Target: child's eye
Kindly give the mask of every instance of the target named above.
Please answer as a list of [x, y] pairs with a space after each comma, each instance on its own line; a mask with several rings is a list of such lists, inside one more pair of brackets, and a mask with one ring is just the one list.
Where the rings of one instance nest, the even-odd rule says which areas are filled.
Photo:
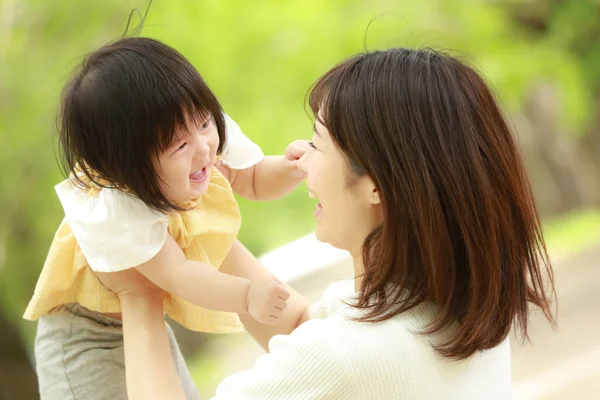
[[185, 142], [179, 146], [177, 150], [182, 150], [187, 146], [187, 142]]
[[210, 125], [212, 121], [212, 118], [210, 118], [206, 120], [201, 126], [202, 129], [207, 129]]

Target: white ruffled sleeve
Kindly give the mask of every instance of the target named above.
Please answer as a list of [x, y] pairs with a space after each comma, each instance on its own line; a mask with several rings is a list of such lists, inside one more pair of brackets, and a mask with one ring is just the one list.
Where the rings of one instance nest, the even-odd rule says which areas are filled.
[[166, 216], [150, 208], [140, 200], [127, 195], [116, 189], [103, 189], [96, 195], [92, 196], [80, 188], [71, 180], [67, 179], [54, 187], [65, 212], [65, 217], [90, 267], [97, 272], [115, 272], [138, 266], [148, 261], [160, 251], [168, 235], [168, 221]]
[[246, 136], [236, 122], [226, 114], [224, 114], [226, 128], [227, 140], [225, 147], [222, 153], [222, 163], [228, 167], [239, 170], [248, 168], [258, 163], [264, 158], [264, 154], [261, 148]]

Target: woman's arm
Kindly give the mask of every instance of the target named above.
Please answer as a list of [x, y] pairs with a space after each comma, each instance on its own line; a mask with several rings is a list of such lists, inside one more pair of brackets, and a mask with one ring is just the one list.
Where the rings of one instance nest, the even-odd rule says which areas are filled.
[[[331, 344], [322, 337], [332, 334], [331, 330], [324, 326], [322, 321], [313, 321], [314, 326], [305, 325], [290, 335], [280, 336], [271, 343], [271, 353], [261, 357], [254, 368], [233, 375], [222, 382], [213, 400], [278, 399], [294, 398], [313, 399], [352, 399], [351, 386], [343, 370], [343, 366], [331, 351]], [[186, 398], [175, 368], [169, 345], [162, 313], [161, 296], [130, 294], [120, 296], [122, 310], [127, 391], [129, 400], [182, 400]]]
[[[287, 287], [290, 296], [287, 302], [287, 307], [279, 319], [277, 325], [269, 325], [263, 324], [257, 321], [249, 315], [240, 315], [240, 318], [246, 329], [266, 352], [268, 349], [268, 343], [273, 336], [279, 334], [289, 334], [302, 323], [308, 320], [308, 301], [296, 291], [289, 287]], [[220, 269], [223, 272], [252, 280], [267, 279], [272, 275], [248, 249], [237, 239], [232, 246], [228, 254], [224, 260]]]
[[[330, 350], [338, 342], [334, 330], [322, 321], [311, 321], [298, 328], [290, 335], [282, 335], [271, 341], [271, 353], [263, 356], [253, 369], [233, 375], [219, 386], [215, 399], [261, 399], [306, 398], [352, 399], [350, 384], [343, 370], [343, 366]], [[129, 400], [185, 399], [183, 389], [177, 376], [169, 345], [163, 317], [161, 292], [147, 279], [134, 269], [113, 273], [96, 274], [105, 285], [119, 296], [122, 308], [127, 387]]]
[[121, 307], [122, 311], [127, 392], [129, 400], [185, 400], [186, 398], [183, 388], [177, 375], [169, 344], [163, 313], [161, 292], [143, 295], [132, 294], [120, 296]]

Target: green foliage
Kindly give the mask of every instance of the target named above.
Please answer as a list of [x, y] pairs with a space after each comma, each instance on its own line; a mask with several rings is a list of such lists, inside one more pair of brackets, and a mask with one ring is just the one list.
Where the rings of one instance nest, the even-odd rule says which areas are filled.
[[563, 215], [550, 218], [545, 221], [543, 225], [546, 244], [551, 253], [550, 256], [565, 257], [573, 255], [582, 250], [597, 243], [600, 239], [600, 210], [578, 210]]

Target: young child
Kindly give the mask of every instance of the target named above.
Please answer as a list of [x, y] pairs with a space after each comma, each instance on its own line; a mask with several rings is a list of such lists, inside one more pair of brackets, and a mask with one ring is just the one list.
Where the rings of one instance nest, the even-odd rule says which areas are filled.
[[[240, 226], [240, 213], [231, 189], [250, 199], [265, 200], [280, 197], [292, 190], [304, 177], [295, 164], [307, 148], [302, 142], [291, 143], [284, 156], [265, 157], [260, 148], [246, 137], [234, 121], [224, 114], [217, 100], [192, 65], [177, 51], [155, 40], [144, 38], [127, 38], [108, 45], [90, 54], [65, 88], [60, 109], [60, 148], [68, 178], [55, 187], [66, 217], [59, 227], [24, 318], [39, 321], [35, 347], [41, 399], [126, 399], [122, 336], [118, 299], [99, 282], [94, 272], [113, 272], [134, 267], [167, 293], [164, 302], [165, 313], [191, 330], [215, 333], [229, 333], [243, 329], [237, 315], [248, 313], [260, 322], [274, 324], [285, 308], [288, 292], [273, 278], [254, 281], [221, 273], [218, 268], [236, 237]], [[188, 397], [197, 399], [197, 394], [173, 335], [169, 331], [174, 358]], [[185, 255], [173, 266], [172, 246], [179, 246]], [[228, 175], [231, 183], [216, 169], [215, 164]]]

